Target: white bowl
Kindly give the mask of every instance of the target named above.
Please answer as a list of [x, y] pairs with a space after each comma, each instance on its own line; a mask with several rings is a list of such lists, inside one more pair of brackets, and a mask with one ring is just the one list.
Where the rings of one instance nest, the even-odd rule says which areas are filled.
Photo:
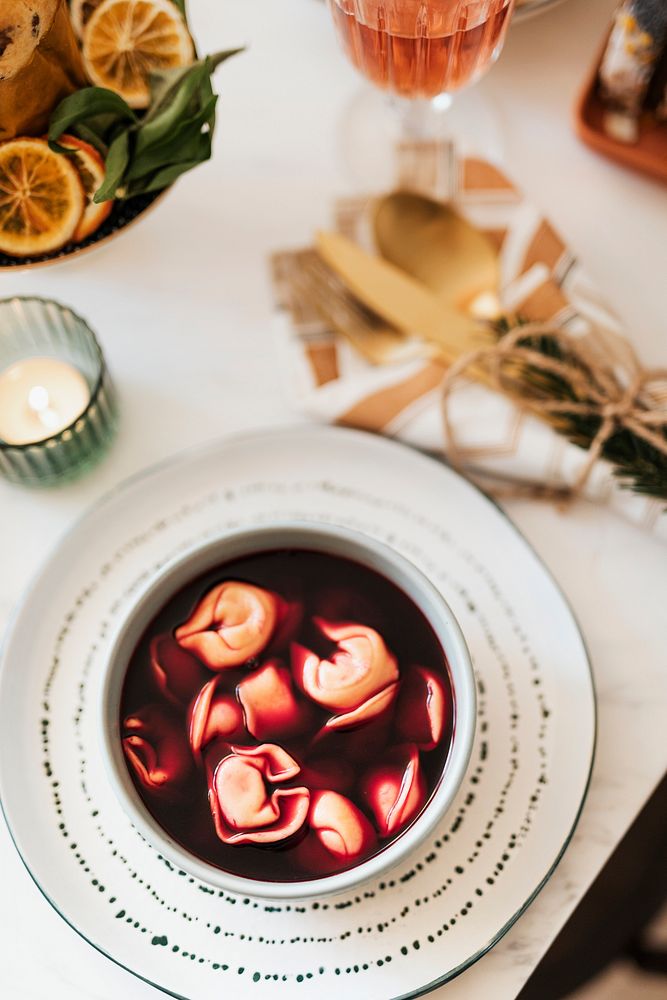
[[[196, 549], [168, 565], [147, 587], [117, 634], [107, 666], [98, 709], [102, 750], [111, 784], [134, 826], [153, 846], [178, 867], [211, 886], [240, 894], [278, 900], [295, 900], [341, 893], [387, 872], [410, 854], [445, 816], [461, 784], [470, 759], [476, 724], [476, 691], [470, 655], [458, 623], [443, 597], [418, 569], [391, 548], [367, 536], [341, 527], [302, 522], [292, 522], [234, 532]], [[446, 654], [454, 697], [454, 720], [451, 746], [439, 781], [418, 818], [378, 854], [341, 873], [308, 880], [284, 882], [258, 880], [231, 874], [194, 856], [173, 839], [151, 816], [134, 787], [122, 751], [119, 713], [123, 682], [133, 650], [150, 621], [175, 593], [202, 574], [233, 559], [255, 553], [288, 548], [315, 551], [354, 560], [389, 579], [411, 598], [428, 620]]]

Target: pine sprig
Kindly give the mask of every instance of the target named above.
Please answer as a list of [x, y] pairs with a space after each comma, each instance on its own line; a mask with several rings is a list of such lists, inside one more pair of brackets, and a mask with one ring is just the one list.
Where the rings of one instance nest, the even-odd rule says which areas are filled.
[[[613, 466], [613, 473], [623, 488], [667, 502], [667, 456], [626, 428], [619, 427], [606, 441], [601, 456]], [[529, 392], [558, 401], [587, 402], [577, 395], [569, 381], [557, 374], [523, 363], [520, 372], [511, 374], [512, 379], [524, 383]], [[603, 418], [596, 415], [559, 413], [544, 415], [559, 433], [584, 450], [589, 450], [601, 427]], [[528, 336], [519, 342], [519, 346], [528, 347], [554, 360], [577, 366], [590, 375], [575, 357], [566, 353], [555, 339], [547, 336]], [[503, 319], [496, 325], [499, 338], [509, 331], [509, 323]], [[667, 429], [661, 432], [667, 444]]]

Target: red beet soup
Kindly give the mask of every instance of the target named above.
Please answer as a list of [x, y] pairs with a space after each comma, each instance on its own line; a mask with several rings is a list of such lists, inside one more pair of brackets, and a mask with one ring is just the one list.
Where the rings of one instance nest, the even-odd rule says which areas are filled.
[[303, 881], [344, 871], [383, 851], [413, 823], [428, 802], [441, 777], [452, 741], [454, 702], [446, 655], [426, 618], [412, 600], [388, 579], [352, 560], [311, 550], [279, 549], [237, 558], [199, 577], [177, 592], [151, 621], [132, 654], [123, 685], [120, 724], [125, 761], [139, 796], [158, 824], [190, 853], [237, 876], [277, 882]]

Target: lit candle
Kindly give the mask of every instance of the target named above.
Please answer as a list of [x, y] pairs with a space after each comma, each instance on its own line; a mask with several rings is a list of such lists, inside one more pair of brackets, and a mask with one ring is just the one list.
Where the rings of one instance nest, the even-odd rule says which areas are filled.
[[40, 487], [58, 484], [74, 479], [96, 463], [113, 439], [117, 417], [116, 397], [101, 348], [90, 326], [72, 310], [55, 302], [31, 297], [0, 300], [0, 475], [17, 484]]
[[12, 446], [40, 442], [57, 434], [76, 421], [86, 409], [91, 396], [87, 381], [78, 368], [64, 361], [49, 357], [34, 357], [16, 362], [0, 373], [0, 439]]

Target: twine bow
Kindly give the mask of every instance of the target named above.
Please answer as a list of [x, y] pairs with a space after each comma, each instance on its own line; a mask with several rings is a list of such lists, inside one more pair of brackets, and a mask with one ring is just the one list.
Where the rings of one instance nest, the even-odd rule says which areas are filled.
[[[450, 400], [455, 383], [468, 372], [484, 383], [510, 397], [516, 405], [567, 432], [567, 417], [599, 418], [599, 426], [587, 448], [587, 457], [573, 485], [568, 489], [546, 489], [542, 484], [534, 491], [540, 495], [563, 498], [566, 493], [571, 499], [580, 495], [610, 439], [619, 431], [626, 430], [667, 457], [667, 369], [616, 370], [588, 348], [585, 338], [576, 338], [550, 325], [539, 323], [517, 325], [493, 345], [481, 347], [462, 356], [449, 369], [442, 385], [441, 403], [449, 457], [454, 464], [461, 464], [464, 452], [458, 445], [450, 416]], [[529, 345], [537, 337], [551, 340], [561, 356], [553, 357]], [[554, 393], [554, 376], [570, 399]]]

